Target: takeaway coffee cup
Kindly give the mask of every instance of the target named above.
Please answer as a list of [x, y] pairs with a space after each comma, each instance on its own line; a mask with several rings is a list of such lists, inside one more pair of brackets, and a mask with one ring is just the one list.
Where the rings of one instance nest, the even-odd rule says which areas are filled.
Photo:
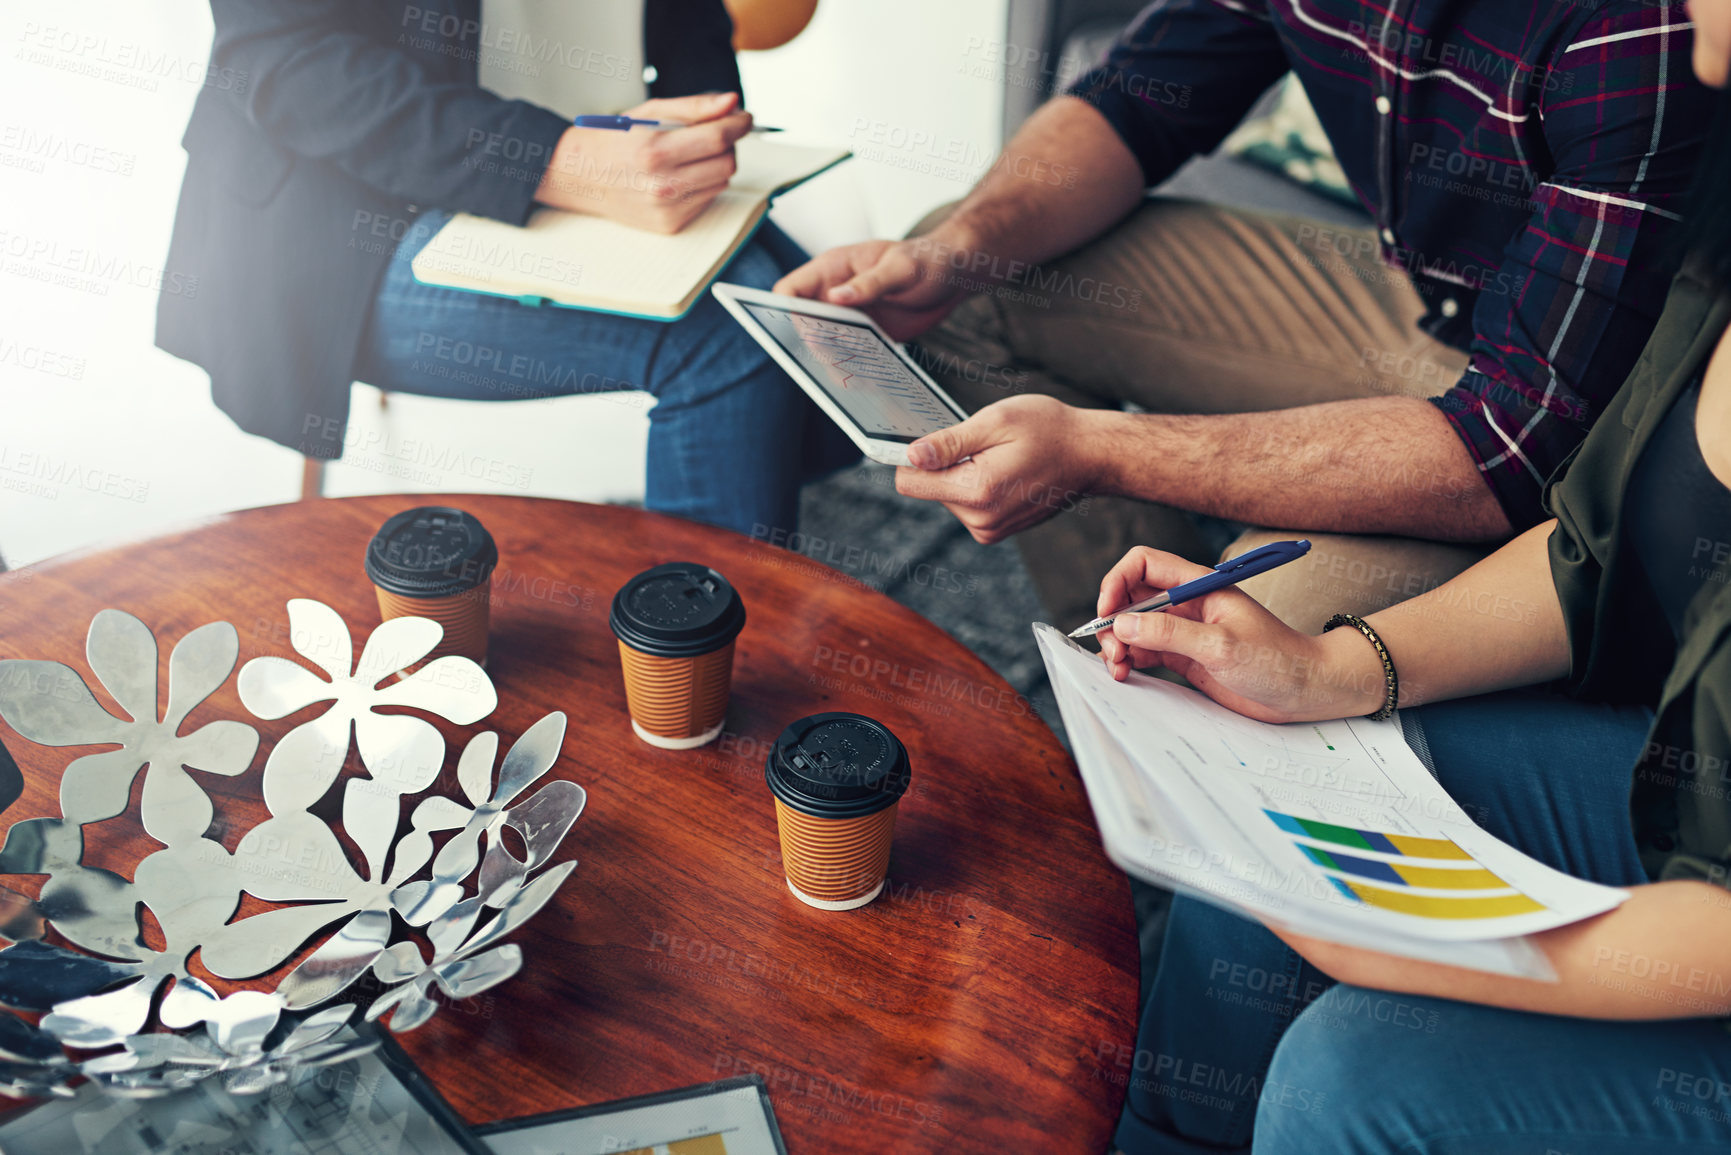
[[718, 571], [696, 563], [679, 562], [656, 566], [633, 577], [614, 595], [609, 620], [618, 641], [628, 707], [634, 731], [645, 741], [664, 749], [688, 749], [706, 744], [721, 733], [729, 700], [734, 643], [747, 617], [738, 593]]
[[406, 510], [388, 519], [371, 540], [365, 556], [365, 570], [376, 589], [382, 619], [408, 616], [425, 617], [439, 622], [445, 630], [441, 642], [423, 661], [454, 654], [486, 664], [488, 642], [491, 576], [499, 558], [495, 541], [479, 520], [467, 512], [450, 507], [428, 506]]
[[858, 714], [831, 711], [796, 720], [778, 737], [766, 759], [766, 780], [774, 797], [787, 886], [798, 900], [824, 910], [848, 910], [870, 903], [884, 889], [898, 803], [908, 787], [911, 771], [907, 752], [895, 735], [879, 722]]

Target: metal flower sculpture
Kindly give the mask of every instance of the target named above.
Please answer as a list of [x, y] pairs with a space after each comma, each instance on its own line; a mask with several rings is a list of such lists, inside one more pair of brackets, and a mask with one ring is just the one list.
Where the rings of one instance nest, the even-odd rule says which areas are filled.
[[[355, 1012], [353, 1004], [340, 1004], [322, 1009], [293, 1023], [286, 1031], [278, 1031], [282, 1008], [279, 996], [246, 990], [219, 1001], [242, 1004], [222, 1019], [208, 1022], [204, 1031], [186, 1035], [162, 1032], [128, 1038], [123, 1049], [79, 1064], [79, 1072], [120, 1093], [133, 1094], [179, 1090], [213, 1074], [223, 1073], [228, 1091], [252, 1094], [282, 1084], [296, 1067], [332, 1065], [376, 1048], [376, 1040], [339, 1036]], [[171, 1026], [188, 1025], [173, 1020], [165, 1003], [164, 1023]]]
[[[76, 670], [51, 661], [0, 661], [0, 716], [23, 736], [46, 745], [112, 745], [70, 762], [61, 781], [61, 816], [13, 823], [0, 846], [0, 874], [46, 876], [34, 901], [1, 887], [0, 931], [16, 944], [0, 951], [0, 1005], [46, 1012], [39, 1028], [0, 1011], [0, 1091], [22, 1094], [64, 1093], [67, 1079], [80, 1074], [119, 1096], [167, 1094], [217, 1074], [232, 1093], [254, 1093], [280, 1084], [295, 1067], [337, 1062], [373, 1045], [345, 1028], [364, 1004], [366, 1017], [408, 1031], [435, 1013], [434, 988], [453, 1000], [471, 997], [512, 976], [521, 966], [520, 948], [500, 941], [546, 904], [576, 864], [545, 866], [584, 808], [584, 789], [562, 778], [522, 797], [557, 762], [567, 726], [563, 713], [545, 715], [517, 739], [494, 774], [499, 735], [485, 731], [466, 743], [455, 772], [463, 797], [423, 796], [401, 832], [402, 796], [428, 791], [444, 766], [446, 741], [426, 718], [377, 706], [417, 711], [467, 726], [492, 713], [498, 697], [483, 668], [465, 657], [424, 660], [443, 637], [438, 622], [395, 618], [374, 630], [356, 661], [346, 623], [319, 601], [288, 602], [292, 646], [325, 676], [289, 659], [265, 656], [248, 662], [237, 679], [240, 700], [257, 718], [276, 719], [325, 701], [329, 709], [289, 731], [266, 756], [261, 793], [271, 816], [244, 833], [232, 852], [208, 836], [215, 808], [189, 770], [234, 776], [251, 766], [260, 739], [249, 724], [221, 719], [182, 736], [186, 716], [225, 682], [238, 656], [238, 635], [223, 621], [190, 632], [172, 650], [167, 710], [156, 718], [156, 641], [142, 621], [109, 609], [92, 621], [86, 653], [92, 671], [129, 718], [104, 710]], [[163, 847], [136, 863], [131, 878], [84, 862], [89, 825], [123, 814], [139, 769], [146, 769], [139, 823]], [[339, 923], [273, 990], [220, 993], [187, 969], [192, 955], [220, 979], [256, 978], [278, 967], [322, 932]], [[310, 810], [336, 785], [351, 751], [351, 732], [366, 776], [349, 778], [341, 799], [342, 831], [361, 854], [354, 864], [334, 829]], [[243, 892], [280, 906], [235, 920]], [[12, 764], [0, 747], [0, 811], [18, 796], [4, 773]], [[62, 1047], [120, 1048], [73, 1065]], [[148, 945], [140, 908], [154, 917], [161, 949]], [[355, 981], [369, 974], [387, 989], [374, 1000]], [[78, 951], [38, 940], [46, 928]], [[506, 829], [514, 830], [522, 858], [506, 844]], [[435, 853], [433, 833], [455, 831]], [[321, 1005], [355, 988], [354, 1001]]]
[[228, 678], [238, 654], [238, 636], [230, 623], [214, 622], [188, 634], [171, 653], [168, 707], [161, 721], [156, 720], [158, 647], [149, 629], [135, 616], [109, 608], [91, 620], [85, 655], [99, 680], [130, 718], [118, 718], [99, 705], [81, 676], [66, 664], [48, 661], [7, 661], [0, 683], [0, 716], [27, 739], [50, 746], [116, 744], [119, 748], [78, 758], [66, 768], [61, 781], [61, 808], [67, 820], [81, 825], [114, 817], [126, 808], [133, 781], [141, 767], [147, 767], [143, 804], [144, 828], [155, 839], [171, 846], [203, 835], [213, 816], [212, 805], [185, 768], [232, 776], [248, 768], [259, 744], [257, 731], [241, 721], [215, 721], [184, 737], [178, 732], [188, 714]]

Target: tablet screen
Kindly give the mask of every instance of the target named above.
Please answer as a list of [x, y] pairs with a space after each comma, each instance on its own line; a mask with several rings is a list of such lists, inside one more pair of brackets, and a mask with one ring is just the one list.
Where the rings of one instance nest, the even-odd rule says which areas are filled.
[[868, 326], [742, 301], [742, 306], [869, 437], [880, 440], [908, 442], [957, 423], [960, 419], [882, 338]]

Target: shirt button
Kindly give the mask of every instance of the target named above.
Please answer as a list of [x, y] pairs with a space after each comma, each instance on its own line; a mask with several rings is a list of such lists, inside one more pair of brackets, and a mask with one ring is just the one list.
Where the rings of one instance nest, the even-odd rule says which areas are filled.
[[1441, 314], [1446, 318], [1453, 318], [1459, 313], [1459, 304], [1455, 298], [1451, 297], [1446, 299], [1441, 303], [1440, 310]]
[[1384, 226], [1380, 231], [1380, 238], [1386, 244], [1392, 246], [1396, 244], [1396, 236], [1392, 228]]
[[1375, 107], [1378, 113], [1382, 115], [1387, 115], [1391, 112], [1392, 106], [1390, 101], [1386, 96], [1380, 95], [1375, 98]]
[[642, 80], [645, 85], [653, 85], [658, 79], [658, 69], [653, 65], [646, 65], [642, 71], [641, 76]]

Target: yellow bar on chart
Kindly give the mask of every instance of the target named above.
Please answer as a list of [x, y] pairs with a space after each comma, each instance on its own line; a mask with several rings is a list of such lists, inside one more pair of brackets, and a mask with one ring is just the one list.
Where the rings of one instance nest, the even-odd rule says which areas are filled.
[[1344, 882], [1345, 886], [1368, 905], [1425, 918], [1444, 919], [1494, 918], [1546, 910], [1542, 904], [1523, 894], [1468, 897], [1444, 897], [1414, 894], [1408, 891], [1384, 889], [1355, 882]]
[[1493, 873], [1483, 868], [1459, 869], [1414, 866], [1403, 863], [1389, 863], [1391, 869], [1409, 885], [1436, 889], [1482, 890], [1507, 888], [1509, 884]]
[[697, 1136], [642, 1148], [637, 1148], [620, 1153], [620, 1155], [729, 1155], [723, 1134], [718, 1133], [707, 1135]]
[[729, 1155], [722, 1134], [712, 1134], [671, 1142], [667, 1146], [670, 1155]]
[[1471, 860], [1471, 856], [1452, 841], [1447, 839], [1426, 838], [1391, 833], [1384, 835], [1402, 856], [1450, 860]]

